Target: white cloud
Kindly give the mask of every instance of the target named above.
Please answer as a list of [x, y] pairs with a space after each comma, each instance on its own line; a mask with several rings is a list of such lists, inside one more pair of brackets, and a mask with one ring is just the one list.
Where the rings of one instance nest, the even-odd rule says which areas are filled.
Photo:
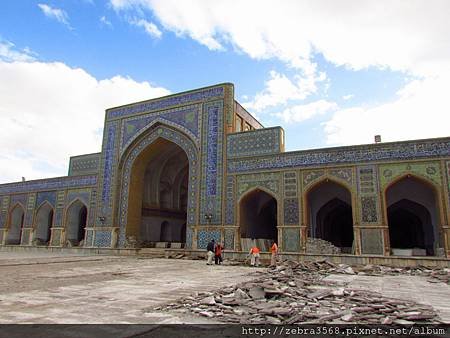
[[162, 34], [162, 33], [155, 24], [144, 19], [132, 19], [128, 21], [133, 25], [144, 28], [145, 32], [152, 37], [157, 39], [161, 38]]
[[312, 118], [321, 115], [334, 111], [338, 108], [336, 103], [323, 100], [319, 100], [310, 103], [301, 105], [297, 105], [287, 108], [284, 111], [274, 114], [279, 117], [286, 123], [297, 122], [301, 122]]
[[100, 22], [104, 25], [110, 27], [112, 27], [112, 23], [105, 17], [107, 16], [101, 16], [100, 18]]
[[[330, 63], [357, 71], [369, 67], [404, 72], [406, 77], [422, 79], [407, 85], [394, 101], [370, 108], [362, 106], [340, 111], [325, 125], [329, 143], [340, 144], [371, 142], [374, 134], [382, 133], [384, 140], [392, 140], [450, 134], [447, 115], [450, 110], [450, 103], [445, 99], [448, 94], [442, 92], [450, 82], [450, 38], [449, 1], [439, 0], [431, 2], [424, 0], [390, 1], [386, 0], [372, 1], [347, 0], [341, 1], [320, 0], [316, 1], [226, 0], [207, 1], [199, 0], [184, 1], [168, 0], [110, 0], [111, 6], [119, 12], [137, 12], [144, 16], [151, 13], [165, 29], [193, 39], [213, 50], [232, 47], [255, 59], [275, 58], [298, 71], [297, 79], [273, 71], [263, 90], [245, 104], [248, 109], [259, 112], [265, 108], [298, 103], [289, 101], [303, 99], [316, 92], [322, 69], [317, 69], [313, 60], [315, 54], [320, 53]], [[284, 110], [286, 117], [294, 121], [297, 107]], [[322, 84], [326, 89], [327, 81]]]
[[344, 100], [348, 100], [354, 97], [354, 94], [348, 94], [346, 95], [345, 95], [341, 98]]
[[69, 28], [72, 29], [69, 23], [69, 18], [67, 14], [64, 10], [58, 8], [54, 8], [46, 4], [38, 4], [38, 6], [47, 17], [54, 19], [61, 23], [65, 25]]
[[186, 35], [214, 50], [223, 46], [219, 41], [229, 42], [253, 58], [278, 58], [299, 69], [307, 68], [313, 52], [321, 52], [327, 60], [337, 65], [345, 65], [356, 70], [371, 66], [388, 67], [394, 70], [409, 71], [419, 75], [437, 74], [437, 63], [446, 63], [450, 56], [450, 40], [448, 36], [450, 25], [448, 18], [450, 3], [445, 0], [436, 0], [431, 3], [425, 0], [391, 1], [386, 0], [374, 1], [294, 1], [248, 0], [250, 1], [226, 0], [206, 1], [200, 0], [182, 1], [172, 0], [110, 0], [111, 6], [118, 11], [152, 11], [166, 29], [181, 35]]
[[275, 71], [270, 71], [270, 79], [266, 81], [264, 90], [256, 95], [251, 101], [244, 103], [244, 106], [248, 109], [253, 111], [260, 112], [266, 108], [285, 104], [294, 100], [302, 100], [311, 94], [317, 92], [317, 82], [325, 80], [326, 78], [325, 74], [320, 72], [319, 76], [315, 74], [314, 68], [311, 73], [305, 76], [299, 75], [294, 76], [293, 80], [289, 79], [286, 75], [278, 73]]
[[7, 41], [0, 41], [0, 60], [9, 61], [33, 61], [35, 58], [36, 53], [32, 52], [29, 48], [26, 48], [21, 51], [19, 51], [15, 49], [15, 45], [11, 42]]
[[383, 141], [391, 141], [446, 136], [450, 136], [450, 108], [448, 102], [448, 76], [443, 76], [414, 81], [405, 86], [398, 94], [397, 98], [391, 102], [369, 108], [355, 107], [337, 111], [331, 119], [324, 124], [328, 144], [334, 145], [341, 144], [351, 144], [372, 143], [374, 135], [380, 134]]
[[154, 86], [146, 82], [139, 82], [120, 76], [99, 80], [80, 68], [72, 68], [62, 63], [24, 62], [10, 62], [0, 61], [0, 98], [0, 124], [6, 132], [0, 133], [0, 143], [2, 147], [0, 158], [0, 182], [18, 181], [23, 176], [29, 179], [66, 175], [69, 157], [75, 155], [100, 151], [105, 108], [166, 95], [170, 92], [166, 89]]

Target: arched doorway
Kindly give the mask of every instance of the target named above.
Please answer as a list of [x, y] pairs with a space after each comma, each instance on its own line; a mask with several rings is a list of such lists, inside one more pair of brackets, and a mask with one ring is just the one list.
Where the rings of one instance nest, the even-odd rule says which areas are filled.
[[24, 209], [22, 205], [16, 204], [13, 208], [10, 213], [10, 217], [8, 234], [6, 244], [13, 245], [17, 245], [21, 244], [21, 239], [24, 220]]
[[386, 212], [389, 229], [389, 237], [392, 255], [422, 256], [431, 256], [436, 255], [436, 250], [439, 245], [438, 236], [439, 215], [438, 210], [435, 189], [428, 184], [413, 176], [407, 176], [390, 185], [386, 191]]
[[[269, 244], [271, 240], [278, 242], [277, 217], [277, 200], [270, 194], [260, 189], [255, 189], [244, 196], [239, 203], [239, 220], [241, 243], [241, 247], [244, 251], [249, 250], [249, 246], [256, 244], [263, 250], [268, 250]], [[255, 240], [259, 242], [254, 243]]]
[[76, 246], [80, 245], [80, 242], [84, 240], [85, 235], [85, 231], [87, 223], [87, 208], [84, 203], [79, 200], [76, 200], [71, 204], [67, 210], [66, 219], [66, 239], [72, 246]]
[[186, 230], [185, 226], [187, 219], [190, 162], [184, 149], [175, 143], [164, 138], [159, 138], [144, 148], [134, 161], [131, 168], [130, 177], [128, 207], [128, 214], [126, 226], [127, 236], [135, 236], [141, 247], [152, 246], [159, 242], [185, 243], [186, 237]]
[[48, 203], [43, 203], [38, 209], [36, 216], [35, 239], [37, 245], [47, 245], [50, 240], [51, 234], [51, 229], [53, 222], [54, 211], [52, 206]]
[[[307, 194], [306, 203], [307, 201], [307, 221], [309, 224], [309, 237], [313, 239], [319, 239], [329, 243], [329, 249], [344, 253], [353, 253], [353, 239], [354, 241], [351, 193], [347, 188], [340, 184], [330, 180], [326, 180], [314, 186]], [[311, 246], [311, 251], [320, 250], [319, 245], [325, 251], [325, 246], [323, 242], [315, 244], [314, 240], [311, 240], [309, 245]]]

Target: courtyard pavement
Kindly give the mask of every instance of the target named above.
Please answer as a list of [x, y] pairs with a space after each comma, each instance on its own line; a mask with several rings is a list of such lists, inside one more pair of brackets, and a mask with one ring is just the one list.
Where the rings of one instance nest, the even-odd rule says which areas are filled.
[[[151, 259], [145, 258], [117, 256], [81, 256], [56, 253], [22, 253], [0, 252], [0, 324], [17, 323], [64, 323], [69, 324], [92, 323], [122, 323], [145, 324], [184, 323], [213, 323], [208, 319], [175, 312], [171, 313], [154, 310], [157, 306], [170, 303], [199, 291], [209, 291], [252, 279], [252, 273], [257, 269], [243, 266], [208, 266], [200, 260]], [[397, 298], [410, 299], [433, 306], [445, 322], [450, 323], [450, 286], [442, 283], [428, 283], [424, 277], [414, 276], [388, 276], [382, 277], [364, 276], [330, 275], [327, 279], [350, 282], [349, 287], [370, 289]]]

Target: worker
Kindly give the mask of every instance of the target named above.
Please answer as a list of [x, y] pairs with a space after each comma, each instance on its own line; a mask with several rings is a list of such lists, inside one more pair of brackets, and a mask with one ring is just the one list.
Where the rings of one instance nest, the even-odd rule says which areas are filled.
[[278, 247], [275, 241], [272, 240], [271, 243], [271, 249], [270, 247], [271, 253], [271, 261], [270, 266], [276, 266], [276, 261], [278, 253]]
[[215, 248], [215, 263], [216, 265], [221, 264], [223, 260], [222, 255], [222, 251], [224, 248], [222, 244], [218, 242]]
[[250, 249], [249, 255], [251, 256], [251, 266], [255, 266], [258, 267], [259, 265], [260, 252], [259, 248], [255, 245]]
[[207, 265], [211, 265], [212, 264], [212, 260], [215, 254], [215, 250], [216, 244], [215, 246], [215, 241], [213, 238], [207, 245]]

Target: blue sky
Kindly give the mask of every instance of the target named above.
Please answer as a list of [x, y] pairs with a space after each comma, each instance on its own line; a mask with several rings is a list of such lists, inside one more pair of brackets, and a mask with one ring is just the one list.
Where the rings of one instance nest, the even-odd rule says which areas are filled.
[[394, 4], [388, 1], [371, 2], [347, 1], [340, 2], [322, 1], [235, 1], [111, 0], [43, 1], [5, 1], [0, 4], [0, 79], [0, 121], [12, 132], [0, 136], [1, 147], [10, 149], [0, 156], [0, 182], [66, 174], [69, 155], [100, 151], [104, 108], [223, 82], [235, 83], [236, 98], [266, 126], [280, 125], [285, 129], [287, 151], [340, 145], [371, 143], [375, 134], [382, 134], [383, 142], [450, 135], [447, 104], [442, 86], [450, 79], [448, 25], [449, 3], [444, 1], [399, 1]]

